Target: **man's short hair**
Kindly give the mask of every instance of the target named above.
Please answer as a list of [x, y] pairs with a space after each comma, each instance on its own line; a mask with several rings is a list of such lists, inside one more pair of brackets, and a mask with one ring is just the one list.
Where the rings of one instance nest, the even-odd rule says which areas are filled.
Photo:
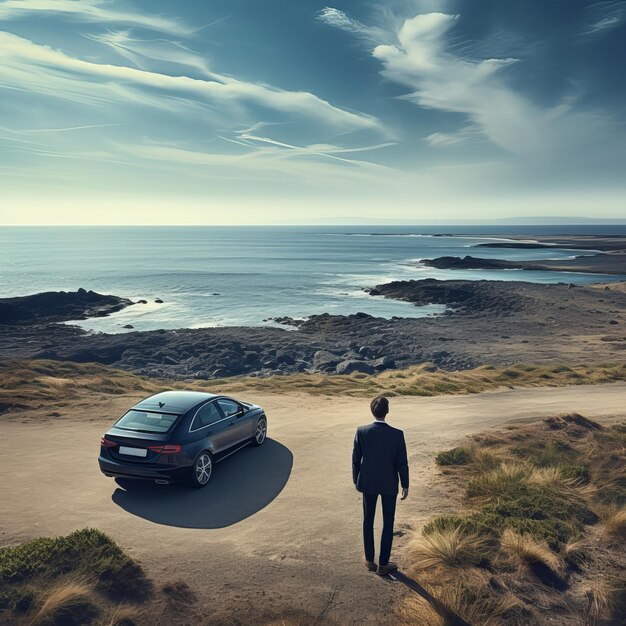
[[389, 411], [389, 402], [387, 398], [383, 396], [378, 396], [372, 400], [370, 405], [371, 411], [374, 417], [380, 419], [385, 418]]

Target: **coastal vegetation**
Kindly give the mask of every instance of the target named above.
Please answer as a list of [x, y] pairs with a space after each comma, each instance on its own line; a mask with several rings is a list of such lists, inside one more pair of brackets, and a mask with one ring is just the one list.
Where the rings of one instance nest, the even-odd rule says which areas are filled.
[[276, 393], [299, 392], [320, 395], [372, 396], [382, 392], [387, 395], [430, 396], [450, 394], [468, 394], [494, 390], [533, 387], [556, 387], [570, 385], [609, 383], [626, 380], [626, 363], [586, 364], [518, 365], [500, 368], [488, 365], [468, 370], [452, 372], [438, 369], [433, 364], [425, 364], [404, 369], [390, 370], [373, 375], [356, 372], [348, 375], [310, 374], [305, 373], [255, 377], [233, 377], [203, 381], [194, 380], [184, 381], [145, 377], [105, 365], [46, 360], [1, 360], [0, 365], [0, 412], [14, 409], [43, 408], [54, 405], [55, 412], [62, 414], [64, 405], [85, 395], [115, 395], [152, 393], [166, 389], [187, 389], [229, 393], [255, 392]]
[[139, 612], [141, 603], [153, 595], [153, 589], [142, 568], [105, 534], [95, 529], [83, 529], [58, 538], [40, 538], [12, 547], [0, 549], [0, 623], [9, 624], [63, 625], [68, 626], [94, 623], [122, 626], [133, 626], [133, 617]]
[[413, 594], [402, 606], [402, 619], [408, 624], [447, 626], [464, 622], [490, 626], [514, 624], [524, 625], [549, 623], [570, 624], [617, 624], [626, 618], [626, 559], [623, 552], [626, 539], [626, 423], [605, 427], [576, 413], [509, 427], [500, 432], [474, 435], [468, 444], [437, 454], [436, 461], [448, 481], [463, 485], [465, 494], [453, 511], [432, 519], [416, 534], [406, 548], [407, 574], [418, 580], [433, 599], [429, 602]]
[[[123, 551], [112, 539], [98, 529], [86, 528], [61, 537], [33, 539], [15, 546], [0, 549], [0, 626], [152, 626], [178, 624], [224, 624], [221, 618], [213, 620], [210, 607], [200, 601], [193, 589], [183, 580], [168, 581], [158, 587], [148, 578], [140, 565]], [[257, 623], [267, 626], [322, 626], [333, 623], [321, 615], [316, 616], [294, 609], [281, 611], [277, 615], [260, 618]]]

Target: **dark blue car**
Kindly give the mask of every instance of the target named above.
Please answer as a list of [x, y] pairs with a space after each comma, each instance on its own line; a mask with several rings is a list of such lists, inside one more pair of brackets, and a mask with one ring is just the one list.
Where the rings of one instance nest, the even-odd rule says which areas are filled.
[[144, 399], [133, 407], [102, 437], [99, 463], [101, 471], [108, 477], [143, 479], [163, 484], [189, 480], [194, 487], [204, 487], [210, 480], [214, 464], [249, 444], [260, 446], [265, 440], [267, 432], [267, 417], [261, 407], [225, 396], [193, 391], [167, 391]]

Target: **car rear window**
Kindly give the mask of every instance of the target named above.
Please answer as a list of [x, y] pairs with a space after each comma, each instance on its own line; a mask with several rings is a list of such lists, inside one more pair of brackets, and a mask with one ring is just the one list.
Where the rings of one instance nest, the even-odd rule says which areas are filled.
[[115, 427], [135, 431], [153, 433], [165, 433], [169, 431], [179, 415], [135, 410], [129, 410], [115, 425]]

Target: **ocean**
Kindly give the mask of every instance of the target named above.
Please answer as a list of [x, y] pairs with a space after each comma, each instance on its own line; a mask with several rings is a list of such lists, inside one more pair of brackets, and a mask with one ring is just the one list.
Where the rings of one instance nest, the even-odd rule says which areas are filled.
[[[370, 296], [362, 290], [387, 281], [425, 278], [521, 280], [545, 283], [568, 282], [577, 284], [611, 280], [606, 276], [560, 272], [504, 270], [449, 271], [424, 267], [419, 260], [441, 256], [475, 256], [527, 260], [573, 257], [584, 252], [573, 250], [515, 250], [482, 248], [471, 250], [474, 244], [502, 239], [508, 234], [626, 234], [626, 226], [411, 226], [375, 226], [169, 227], [0, 227], [0, 297], [24, 295], [45, 291], [87, 289], [145, 301], [149, 304], [134, 306], [110, 316], [77, 322], [86, 329], [107, 332], [126, 332], [125, 324], [141, 330], [243, 325], [252, 326], [277, 324], [268, 318], [283, 316], [299, 318], [321, 313], [350, 314], [361, 312], [383, 317], [417, 317], [440, 314], [444, 308], [437, 305], [417, 307], [407, 303]], [[464, 237], [439, 236], [435, 234], [460, 234]]]

